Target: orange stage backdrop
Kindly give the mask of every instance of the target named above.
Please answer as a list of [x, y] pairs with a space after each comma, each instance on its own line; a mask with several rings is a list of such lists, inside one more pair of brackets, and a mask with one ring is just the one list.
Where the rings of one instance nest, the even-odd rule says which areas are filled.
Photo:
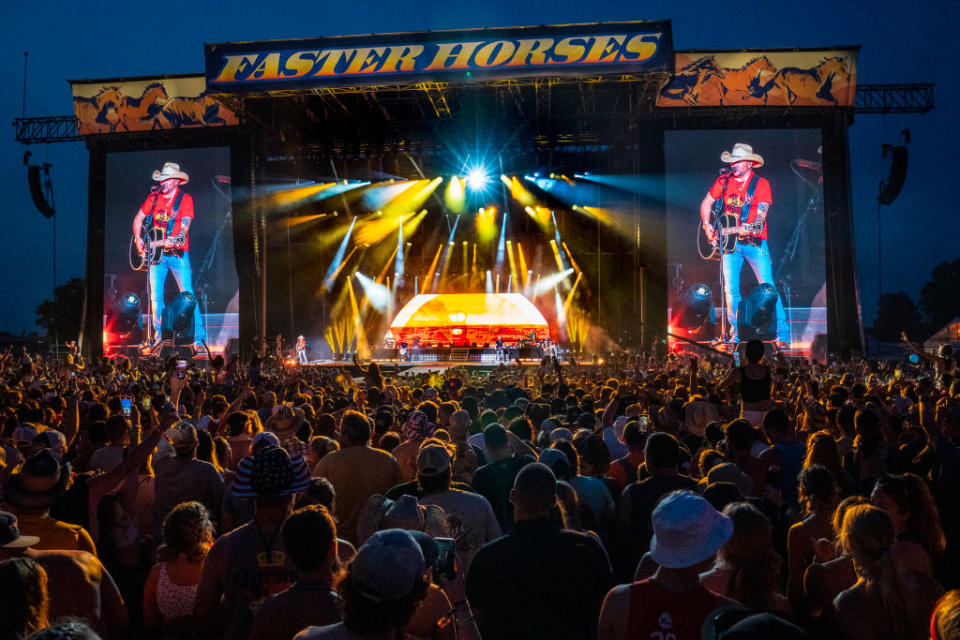
[[675, 74], [662, 90], [657, 102], [657, 107], [792, 106], [853, 107], [855, 97], [857, 48], [831, 50], [706, 52], [698, 51], [675, 52]]
[[71, 81], [79, 134], [86, 135], [107, 133], [237, 125], [238, 120], [234, 112], [207, 94], [204, 75], [152, 78], [128, 80], [89, 80]]
[[518, 293], [496, 294], [468, 293], [464, 294], [420, 294], [411, 299], [400, 311], [391, 324], [390, 331], [396, 342], [405, 341], [413, 347], [415, 339], [419, 338], [421, 346], [453, 345], [462, 346], [493, 344], [499, 334], [507, 343], [514, 343], [519, 339], [529, 340], [532, 332], [537, 340], [549, 337], [549, 328], [546, 319], [528, 298]]

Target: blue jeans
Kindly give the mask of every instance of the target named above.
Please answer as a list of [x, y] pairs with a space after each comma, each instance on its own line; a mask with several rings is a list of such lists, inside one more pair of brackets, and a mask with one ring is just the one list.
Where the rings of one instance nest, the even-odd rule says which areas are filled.
[[308, 361], [305, 349], [297, 349], [297, 359], [299, 364], [308, 364]]
[[[742, 298], [740, 282], [744, 260], [749, 264], [759, 284], [768, 283], [773, 284], [773, 278], [771, 258], [766, 239], [758, 246], [737, 242], [734, 252], [723, 256], [723, 267], [724, 287], [727, 304], [727, 319], [732, 325], [732, 331], [731, 336], [734, 341], [738, 341], [736, 317], [740, 302]], [[776, 309], [777, 335], [779, 341], [790, 342], [790, 331], [781, 297], [778, 296]]]
[[[165, 306], [164, 297], [164, 288], [168, 273], [173, 275], [181, 292], [187, 292], [194, 293], [192, 282], [192, 272], [189, 257], [189, 252], [184, 252], [183, 257], [179, 257], [174, 254], [163, 253], [160, 262], [150, 267], [149, 271], [150, 293], [153, 310], [153, 323], [156, 335], [160, 336], [162, 312]], [[198, 301], [195, 310], [195, 321], [194, 342], [198, 343], [205, 340], [205, 331]]]

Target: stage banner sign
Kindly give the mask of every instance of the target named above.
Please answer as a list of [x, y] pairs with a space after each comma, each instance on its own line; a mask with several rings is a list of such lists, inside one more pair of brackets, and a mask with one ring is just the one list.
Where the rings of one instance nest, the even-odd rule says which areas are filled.
[[128, 80], [85, 80], [71, 81], [75, 114], [80, 135], [202, 127], [238, 125], [238, 120], [234, 112], [207, 94], [204, 75], [192, 75], [183, 77], [144, 78]]
[[853, 107], [856, 89], [856, 67], [858, 48], [818, 50], [709, 52], [691, 51], [675, 52], [675, 74], [662, 90], [657, 102], [657, 107], [781, 106]]
[[213, 44], [205, 45], [207, 89], [213, 93], [252, 93], [340, 86], [363, 86], [425, 82], [466, 82], [525, 76], [601, 75], [672, 71], [673, 55], [670, 21], [661, 21], [444, 31]]

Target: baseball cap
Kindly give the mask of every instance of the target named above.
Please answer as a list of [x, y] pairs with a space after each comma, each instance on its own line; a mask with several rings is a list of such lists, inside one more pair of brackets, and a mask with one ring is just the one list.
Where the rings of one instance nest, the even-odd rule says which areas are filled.
[[451, 461], [451, 455], [447, 448], [438, 444], [431, 444], [420, 449], [417, 459], [417, 467], [419, 475], [429, 476], [438, 475], [445, 472], [449, 469]]
[[394, 602], [409, 594], [426, 572], [426, 562], [420, 545], [411, 533], [400, 529], [388, 529], [373, 534], [359, 549], [349, 568], [351, 578], [358, 591], [368, 599], [378, 603]]
[[5, 511], [0, 511], [0, 547], [13, 549], [22, 548], [27, 548], [36, 545], [41, 539], [36, 536], [25, 536], [21, 535], [18, 527], [17, 517], [13, 514]]
[[24, 423], [14, 429], [13, 436], [13, 441], [18, 446], [32, 444], [37, 435], [37, 429], [31, 424]]
[[196, 429], [191, 421], [182, 420], [166, 432], [166, 436], [170, 441], [173, 448], [179, 452], [188, 451], [199, 445], [199, 440]]

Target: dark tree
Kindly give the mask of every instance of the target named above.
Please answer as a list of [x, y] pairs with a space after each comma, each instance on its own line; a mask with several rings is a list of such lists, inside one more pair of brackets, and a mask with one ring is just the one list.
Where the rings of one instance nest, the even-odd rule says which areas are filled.
[[893, 294], [884, 294], [878, 299], [877, 314], [873, 327], [874, 334], [877, 339], [883, 341], [899, 341], [901, 331], [906, 331], [912, 339], [926, 338], [923, 320], [917, 305], [907, 293], [901, 291]]
[[936, 266], [932, 271], [930, 280], [923, 287], [920, 297], [920, 304], [929, 321], [928, 332], [935, 332], [952, 320], [960, 315], [960, 257], [950, 262], [944, 262]]
[[36, 308], [37, 325], [45, 329], [48, 337], [57, 337], [60, 341], [76, 339], [80, 332], [82, 319], [84, 290], [85, 284], [84, 280], [80, 278], [73, 278], [66, 283], [57, 287], [54, 292], [54, 300], [45, 300]]

